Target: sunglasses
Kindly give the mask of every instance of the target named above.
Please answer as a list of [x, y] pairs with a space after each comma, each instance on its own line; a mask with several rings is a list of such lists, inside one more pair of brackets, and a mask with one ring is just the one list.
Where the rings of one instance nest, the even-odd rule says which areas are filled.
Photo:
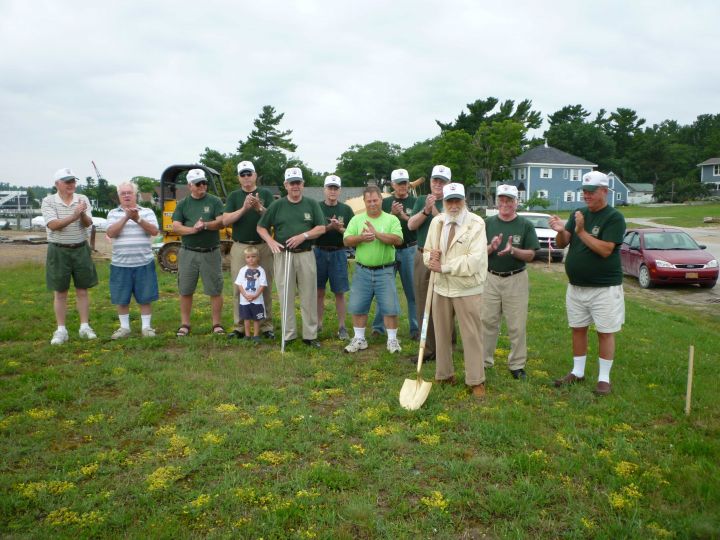
[[250, 177], [254, 174], [252, 172], [246, 171], [239, 174], [240, 177]]
[[194, 185], [199, 186], [207, 186], [208, 184], [208, 182], [206, 181], [202, 181], [198, 182], [195, 182]]

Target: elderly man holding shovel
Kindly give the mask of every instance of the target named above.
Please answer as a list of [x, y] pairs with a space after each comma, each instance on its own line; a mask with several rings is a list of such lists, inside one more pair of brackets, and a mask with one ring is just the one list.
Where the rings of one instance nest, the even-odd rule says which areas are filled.
[[468, 211], [465, 202], [465, 192], [462, 184], [452, 183], [443, 187], [443, 200], [444, 212], [433, 218], [428, 231], [423, 257], [424, 263], [430, 271], [435, 273], [432, 307], [435, 334], [436, 370], [437, 383], [455, 384], [451, 339], [454, 317], [458, 319], [463, 344], [465, 367], [465, 381], [477, 399], [485, 396], [485, 376], [483, 362], [482, 327], [482, 294], [487, 273], [487, 242], [484, 222], [480, 217]]

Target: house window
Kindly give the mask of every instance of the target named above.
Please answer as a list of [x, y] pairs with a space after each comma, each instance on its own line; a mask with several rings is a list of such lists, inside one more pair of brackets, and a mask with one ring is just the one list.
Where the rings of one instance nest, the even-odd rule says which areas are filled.
[[572, 169], [571, 172], [571, 181], [579, 181], [580, 179], [580, 174], [581, 170], [579, 169]]
[[563, 172], [563, 177], [564, 179], [568, 179], [569, 177], [569, 171], [568, 169], [564, 169]]
[[720, 176], [720, 164], [716, 164], [713, 168], [713, 175], [716, 176]]
[[545, 179], [551, 179], [552, 177], [552, 169], [548, 168], [541, 168], [540, 171], [540, 178]]
[[548, 199], [549, 197], [549, 195], [548, 190], [539, 190], [536, 192], [536, 196], [541, 199]]
[[616, 192], [616, 200], [621, 201], [622, 199], [622, 193], [620, 192]]
[[564, 193], [564, 201], [567, 202], [575, 202], [575, 192], [573, 191], [567, 191], [565, 192]]
[[519, 179], [521, 180], [525, 180], [525, 169], [520, 169], [519, 172]]

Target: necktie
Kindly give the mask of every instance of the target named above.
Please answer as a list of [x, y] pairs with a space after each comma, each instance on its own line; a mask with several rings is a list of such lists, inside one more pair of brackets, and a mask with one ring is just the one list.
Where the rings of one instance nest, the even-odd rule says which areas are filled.
[[450, 247], [455, 235], [455, 229], [456, 223], [452, 221], [449, 225], [450, 228], [448, 234], [447, 241], [446, 250], [449, 250]]

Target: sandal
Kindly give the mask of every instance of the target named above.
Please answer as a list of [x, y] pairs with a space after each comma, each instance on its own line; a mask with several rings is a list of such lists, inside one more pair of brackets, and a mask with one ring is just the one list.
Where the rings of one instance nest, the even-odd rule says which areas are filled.
[[176, 333], [177, 338], [178, 337], [184, 337], [189, 335], [191, 330], [190, 326], [186, 324], [182, 324], [178, 329]]
[[214, 334], [223, 335], [226, 333], [224, 328], [221, 324], [217, 323], [219, 324], [214, 324], [212, 328], [212, 333]]

